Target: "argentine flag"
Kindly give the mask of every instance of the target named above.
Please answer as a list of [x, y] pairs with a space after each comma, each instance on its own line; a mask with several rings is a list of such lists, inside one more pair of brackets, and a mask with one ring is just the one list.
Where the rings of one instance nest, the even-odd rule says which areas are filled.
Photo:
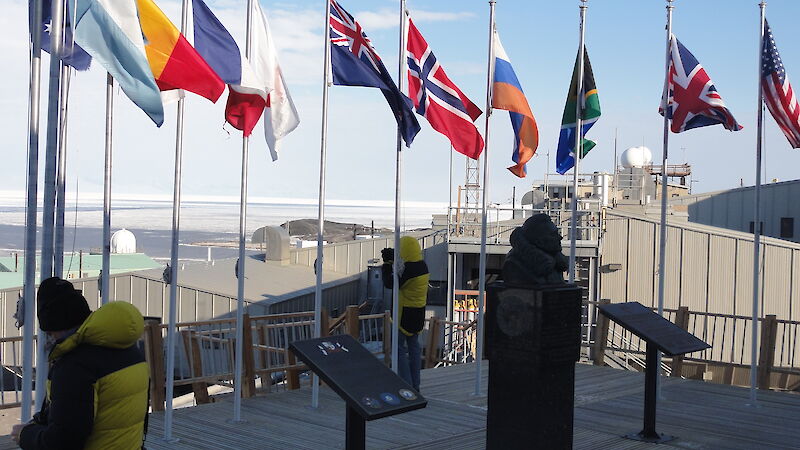
[[[88, 53], [105, 68], [110, 75], [118, 82], [123, 92], [159, 126], [163, 123], [164, 115], [161, 97], [146, 56], [142, 32], [139, 21], [135, 0], [75, 0], [74, 11], [70, 11], [71, 17], [76, 17], [74, 32], [75, 41]], [[68, 2], [70, 9], [74, 7], [72, 2]]]

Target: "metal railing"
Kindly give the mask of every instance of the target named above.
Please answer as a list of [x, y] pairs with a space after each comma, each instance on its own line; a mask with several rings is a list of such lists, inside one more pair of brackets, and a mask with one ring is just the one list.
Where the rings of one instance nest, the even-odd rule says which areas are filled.
[[[487, 211], [487, 241], [494, 244], [507, 243], [513, 230], [522, 224], [527, 218], [540, 213], [548, 214], [564, 239], [570, 239], [570, 222], [571, 212], [567, 209], [551, 208], [543, 209], [506, 208], [493, 207]], [[474, 208], [452, 207], [448, 211], [448, 233], [451, 238], [480, 238], [482, 231], [482, 221], [480, 213], [476, 214]], [[602, 229], [601, 222], [602, 218], [600, 204], [597, 199], [581, 199], [579, 203], [580, 208], [578, 214], [577, 239], [593, 241], [598, 240]]]
[[436, 359], [435, 367], [446, 366], [471, 362], [475, 361], [476, 347], [476, 336], [477, 320], [461, 322], [442, 320], [438, 322], [441, 324], [441, 345], [438, 349], [438, 353]]
[[[708, 367], [722, 367], [737, 368], [749, 370], [751, 361], [752, 318], [748, 316], [697, 311], [682, 309], [664, 309], [664, 317], [709, 344], [711, 348], [676, 358], [681, 362], [686, 362], [704, 364]], [[800, 321], [781, 319], [769, 315], [759, 319], [758, 354], [759, 385], [766, 387], [790, 388], [791, 382], [785, 378], [776, 385], [770, 381], [770, 373], [775, 373], [800, 377], [800, 344], [798, 340], [800, 333]], [[599, 327], [594, 328], [589, 341], [585, 346], [596, 349], [601, 348], [603, 352], [614, 354], [624, 359], [646, 354], [646, 343], [617, 324], [602, 318], [606, 323]], [[681, 376], [680, 365], [675, 366], [674, 357], [666, 373], [679, 368], [675, 376]], [[722, 382], [733, 383], [733, 374], [729, 371]], [[605, 345], [598, 345], [595, 339], [605, 339]], [[596, 316], [593, 321], [596, 326], [598, 320]]]
[[[22, 388], [22, 343], [23, 337], [10, 337], [0, 338], [0, 352], [2, 352], [2, 359], [8, 363], [3, 365], [2, 372], [0, 375], [0, 409], [5, 409], [17, 407], [21, 406]], [[34, 336], [34, 343], [37, 337]]]
[[[164, 387], [169, 376], [173, 378], [175, 387], [191, 387], [196, 403], [210, 402], [209, 385], [232, 387], [234, 378], [236, 337], [235, 318], [178, 323], [175, 353], [175, 373], [166, 374], [165, 346], [167, 326], [148, 320], [145, 329], [145, 351], [151, 372], [151, 397], [154, 410], [162, 410], [164, 406]], [[304, 312], [256, 316], [244, 315], [243, 343], [245, 350], [243, 359], [242, 392], [247, 398], [255, 395], [256, 390], [273, 391], [296, 389], [300, 387], [301, 378], [309, 369], [298, 362], [289, 347], [293, 342], [314, 338], [314, 311]], [[340, 317], [330, 319], [324, 311], [322, 326], [323, 336], [349, 334], [363, 344], [368, 350], [386, 363], [390, 361], [390, 341], [383, 338], [391, 335], [391, 320], [388, 312], [380, 314], [359, 315], [359, 306], [350, 306]]]

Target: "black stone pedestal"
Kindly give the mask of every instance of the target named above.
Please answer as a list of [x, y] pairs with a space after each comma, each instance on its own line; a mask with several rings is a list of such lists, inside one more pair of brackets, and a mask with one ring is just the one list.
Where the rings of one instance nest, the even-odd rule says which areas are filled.
[[580, 355], [580, 334], [581, 290], [576, 285], [531, 286], [511, 285], [499, 282], [488, 286], [486, 325], [487, 356], [489, 360], [489, 381], [486, 443], [488, 449], [528, 449], [533, 448], [566, 449], [573, 448], [574, 366]]

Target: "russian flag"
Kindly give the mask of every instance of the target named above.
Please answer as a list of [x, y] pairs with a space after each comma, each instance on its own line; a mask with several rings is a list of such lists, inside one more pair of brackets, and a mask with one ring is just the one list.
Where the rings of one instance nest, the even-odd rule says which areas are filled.
[[235, 128], [243, 131], [244, 136], [249, 136], [259, 120], [267, 104], [268, 93], [264, 87], [264, 83], [253, 71], [249, 63], [243, 56], [237, 43], [225, 27], [202, 0], [192, 0], [192, 32], [187, 33], [193, 36], [195, 48], [229, 87], [229, 92], [225, 113], [226, 121]]
[[200, 95], [215, 103], [224, 91], [225, 85], [222, 80], [152, 0], [137, 0], [140, 21], [142, 32], [147, 40], [145, 48], [148, 60], [157, 84], [160, 90], [165, 91], [176, 89], [183, 89]]
[[492, 107], [509, 111], [511, 122], [515, 137], [512, 159], [515, 164], [507, 169], [518, 177], [523, 178], [527, 175], [526, 164], [536, 152], [539, 138], [537, 125], [519, 81], [514, 71], [509, 58], [504, 49], [496, 31], [493, 37], [493, 43], [495, 58], [493, 82]]

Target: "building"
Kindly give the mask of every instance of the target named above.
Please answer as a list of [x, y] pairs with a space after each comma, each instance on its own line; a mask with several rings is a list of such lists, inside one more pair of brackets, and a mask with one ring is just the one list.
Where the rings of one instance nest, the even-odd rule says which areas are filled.
[[[86, 254], [82, 252], [64, 253], [64, 271], [61, 278], [70, 279], [77, 279], [98, 277], [102, 268], [102, 254]], [[152, 269], [161, 268], [162, 265], [143, 253], [111, 253], [110, 258], [111, 275]], [[24, 284], [24, 274], [25, 258], [19, 253], [15, 253], [10, 256], [0, 258], [0, 289], [19, 287]], [[38, 255], [36, 262], [37, 284], [38, 284], [39, 269], [41, 261]]]
[[[678, 199], [671, 199], [670, 204], [674, 207], [687, 209], [689, 222], [724, 228], [749, 233], [754, 233], [754, 186], [686, 196]], [[800, 179], [782, 182], [775, 182], [763, 185], [761, 189], [761, 231], [763, 235], [800, 243], [800, 202], [796, 199], [800, 198]]]

